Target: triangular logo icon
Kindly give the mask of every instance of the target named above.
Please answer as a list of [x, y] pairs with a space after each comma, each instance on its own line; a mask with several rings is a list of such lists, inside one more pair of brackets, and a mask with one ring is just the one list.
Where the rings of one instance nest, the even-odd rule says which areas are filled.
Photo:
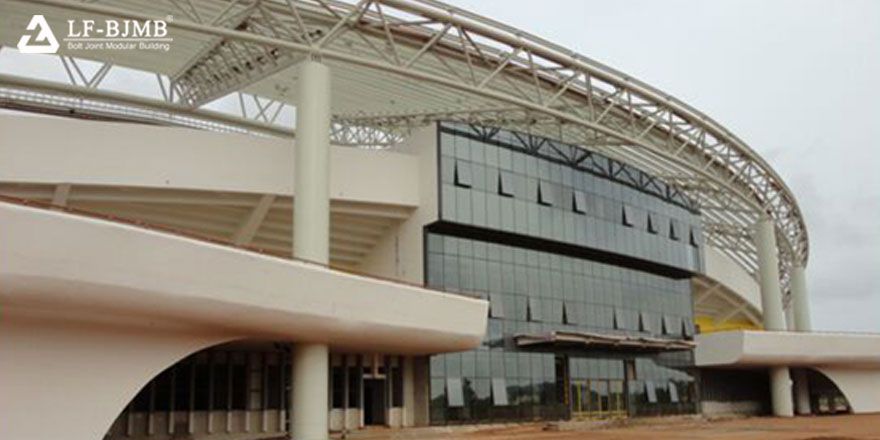
[[25, 53], [56, 53], [59, 48], [59, 44], [48, 23], [43, 15], [34, 15], [31, 20], [26, 29], [29, 31], [39, 30], [34, 40], [35, 44], [31, 44], [31, 35], [27, 34], [23, 35], [19, 41], [17, 47], [20, 52]]

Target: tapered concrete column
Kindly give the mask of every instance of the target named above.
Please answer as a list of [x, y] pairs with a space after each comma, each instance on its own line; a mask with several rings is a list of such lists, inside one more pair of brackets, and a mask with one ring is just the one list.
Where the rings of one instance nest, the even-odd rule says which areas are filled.
[[757, 249], [759, 280], [761, 295], [763, 322], [765, 330], [778, 331], [786, 331], [786, 322], [783, 307], [780, 283], [778, 255], [774, 222], [768, 217], [764, 217], [757, 222], [755, 244]]
[[805, 270], [803, 266], [795, 265], [792, 270], [791, 279], [791, 285], [792, 303], [795, 326], [795, 330], [803, 332], [807, 332], [812, 330], [809, 304], [807, 296], [807, 292], [805, 274]]
[[792, 394], [792, 383], [788, 367], [771, 367], [770, 372], [771, 402], [774, 415], [780, 417], [790, 417], [794, 416]]
[[[785, 315], [783, 310], [778, 263], [778, 257], [774, 223], [770, 217], [762, 217], [757, 224], [755, 242], [757, 248], [759, 280], [761, 291], [763, 322], [766, 331], [786, 331]], [[774, 415], [785, 417], [793, 416], [792, 386], [788, 367], [775, 367], [770, 369], [770, 382], [772, 406]]]
[[[294, 199], [293, 218], [294, 222], [293, 257], [323, 264], [329, 263], [329, 191], [330, 73], [326, 65], [308, 59], [300, 65], [297, 83], [297, 109], [296, 113]], [[328, 405], [329, 393], [328, 386], [329, 350], [325, 344], [299, 343], [292, 347], [291, 435], [294, 440], [327, 440], [329, 427]]]

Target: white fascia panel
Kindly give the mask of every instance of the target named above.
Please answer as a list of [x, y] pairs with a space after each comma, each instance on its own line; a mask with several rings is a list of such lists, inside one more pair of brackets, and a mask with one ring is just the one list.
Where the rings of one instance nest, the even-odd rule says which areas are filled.
[[65, 318], [101, 315], [106, 319], [141, 320], [162, 325], [186, 325], [253, 338], [326, 343], [338, 348], [405, 354], [419, 354], [467, 350], [480, 345], [486, 326], [488, 306], [486, 301], [343, 272], [317, 265], [265, 256], [247, 251], [102, 220], [0, 202], [0, 228], [3, 232], [0, 272], [0, 305], [20, 308], [63, 311]]
[[774, 366], [839, 366], [880, 368], [880, 335], [843, 333], [808, 333], [757, 331], [730, 331], [696, 335], [697, 347], [695, 353], [696, 366], [739, 366], [743, 367]]

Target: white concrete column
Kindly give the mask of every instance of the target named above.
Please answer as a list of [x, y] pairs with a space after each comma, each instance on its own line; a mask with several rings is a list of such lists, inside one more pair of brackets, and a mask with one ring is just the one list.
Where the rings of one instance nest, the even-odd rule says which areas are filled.
[[[755, 243], [757, 248], [759, 280], [761, 291], [762, 310], [764, 329], [770, 331], [786, 331], [785, 315], [783, 309], [778, 263], [777, 245], [775, 235], [775, 226], [772, 219], [765, 216], [758, 221], [756, 229]], [[775, 367], [770, 369], [770, 378], [771, 398], [774, 415], [784, 417], [793, 417], [792, 385], [788, 367]]]
[[[293, 226], [293, 257], [323, 264], [329, 263], [329, 212], [330, 84], [330, 73], [326, 65], [308, 59], [300, 65], [297, 86], [296, 132], [294, 146], [295, 160]], [[292, 347], [291, 437], [295, 440], [328, 440], [329, 420], [328, 412], [329, 390], [329, 350], [326, 344], [300, 343]]]
[[794, 383], [794, 396], [796, 413], [800, 415], [808, 415], [811, 413], [809, 396], [809, 390], [806, 370], [802, 368], [796, 368], [791, 372]]
[[[794, 326], [793, 331], [806, 332], [811, 331], [811, 320], [807, 295], [805, 275], [804, 267], [800, 265], [794, 265], [791, 276], [791, 298], [792, 302], [791, 307]], [[806, 371], [802, 369], [796, 369], [792, 374], [794, 382], [794, 395], [796, 410], [797, 414], [804, 415], [810, 414], [809, 388]]]
[[293, 346], [292, 370], [292, 401], [291, 438], [295, 440], [327, 440], [329, 428], [328, 405], [328, 362], [329, 352], [326, 344], [316, 344], [300, 343]]
[[780, 417], [793, 417], [792, 383], [788, 367], [771, 367], [770, 372], [771, 402], [774, 415]]
[[812, 330], [809, 303], [808, 301], [804, 266], [799, 265], [794, 265], [791, 276], [791, 286], [792, 304], [795, 326], [795, 330], [802, 332], [808, 332]]
[[403, 360], [402, 370], [403, 374], [403, 415], [402, 426], [407, 427], [415, 426], [415, 375], [413, 357], [407, 355]]
[[796, 331], [796, 327], [794, 315], [794, 308], [790, 301], [788, 307], [784, 307], [784, 312], [786, 323], [786, 327], [787, 331]]
[[323, 64], [313, 61], [304, 61], [299, 68], [296, 115], [295, 146], [294, 206], [293, 215], [294, 222], [293, 253], [294, 257], [324, 264], [329, 262], [329, 208], [330, 90], [330, 70]]
[[775, 232], [775, 226], [773, 220], [768, 217], [762, 217], [758, 222], [756, 228], [755, 244], [757, 249], [759, 280], [761, 295], [763, 322], [765, 330], [786, 331], [786, 322], [783, 307], [780, 283], [778, 253]]

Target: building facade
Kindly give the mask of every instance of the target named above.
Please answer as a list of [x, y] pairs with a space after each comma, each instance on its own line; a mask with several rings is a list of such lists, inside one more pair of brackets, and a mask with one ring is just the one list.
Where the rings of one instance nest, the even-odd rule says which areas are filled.
[[[442, 122], [415, 137], [420, 157], [435, 156], [436, 178], [422, 179], [436, 204], [436, 218], [424, 217], [418, 233], [396, 246], [423, 253], [424, 284], [431, 289], [487, 301], [487, 327], [479, 347], [470, 351], [409, 357], [393, 353], [334, 351], [330, 353], [328, 419], [333, 432], [373, 425], [407, 426], [685, 414], [699, 412], [699, 375], [693, 357], [694, 320], [690, 277], [703, 270], [699, 213], [675, 188], [656, 183], [644, 172], [589, 151], [589, 165], [563, 160], [583, 149], [536, 136], [502, 130]], [[265, 342], [227, 344], [196, 353], [168, 368], [142, 388], [112, 426], [111, 438], [158, 437], [175, 433], [251, 436], [281, 434], [289, 430], [286, 395], [291, 392], [290, 351], [284, 344]], [[627, 347], [616, 347], [616, 339], [587, 343], [561, 340], [533, 341], [557, 333], [628, 339]], [[413, 389], [405, 396], [404, 375]], [[386, 257], [376, 248], [374, 258]]]
[[525, 336], [539, 337], [557, 332], [592, 333], [604, 335], [692, 340], [694, 335], [690, 274], [701, 270], [699, 214], [688, 209], [689, 200], [674, 197], [677, 189], [650, 185], [651, 176], [601, 155], [541, 137], [491, 128], [444, 123], [439, 126], [439, 221], [428, 226], [426, 237], [427, 286], [474, 293], [490, 302], [488, 327], [482, 346], [475, 351], [431, 356], [431, 423], [462, 423], [483, 421], [635, 414], [668, 414], [696, 412], [698, 397], [692, 351], [643, 354], [644, 346], [629, 350], [600, 345], [592, 349], [551, 342], [533, 347], [521, 345]]
[[[0, 335], [0, 414], [16, 422], [0, 424], [3, 439], [327, 439], [329, 434], [376, 425], [394, 428], [496, 422], [732, 413], [791, 415], [880, 411], [880, 336], [811, 332], [806, 270], [810, 252], [806, 223], [792, 191], [766, 161], [717, 121], [648, 84], [526, 32], [432, 0], [219, 2], [214, 0], [105, 2], [0, 0]], [[84, 50], [55, 44], [77, 20], [131, 20], [139, 29], [163, 23], [168, 52]]]

